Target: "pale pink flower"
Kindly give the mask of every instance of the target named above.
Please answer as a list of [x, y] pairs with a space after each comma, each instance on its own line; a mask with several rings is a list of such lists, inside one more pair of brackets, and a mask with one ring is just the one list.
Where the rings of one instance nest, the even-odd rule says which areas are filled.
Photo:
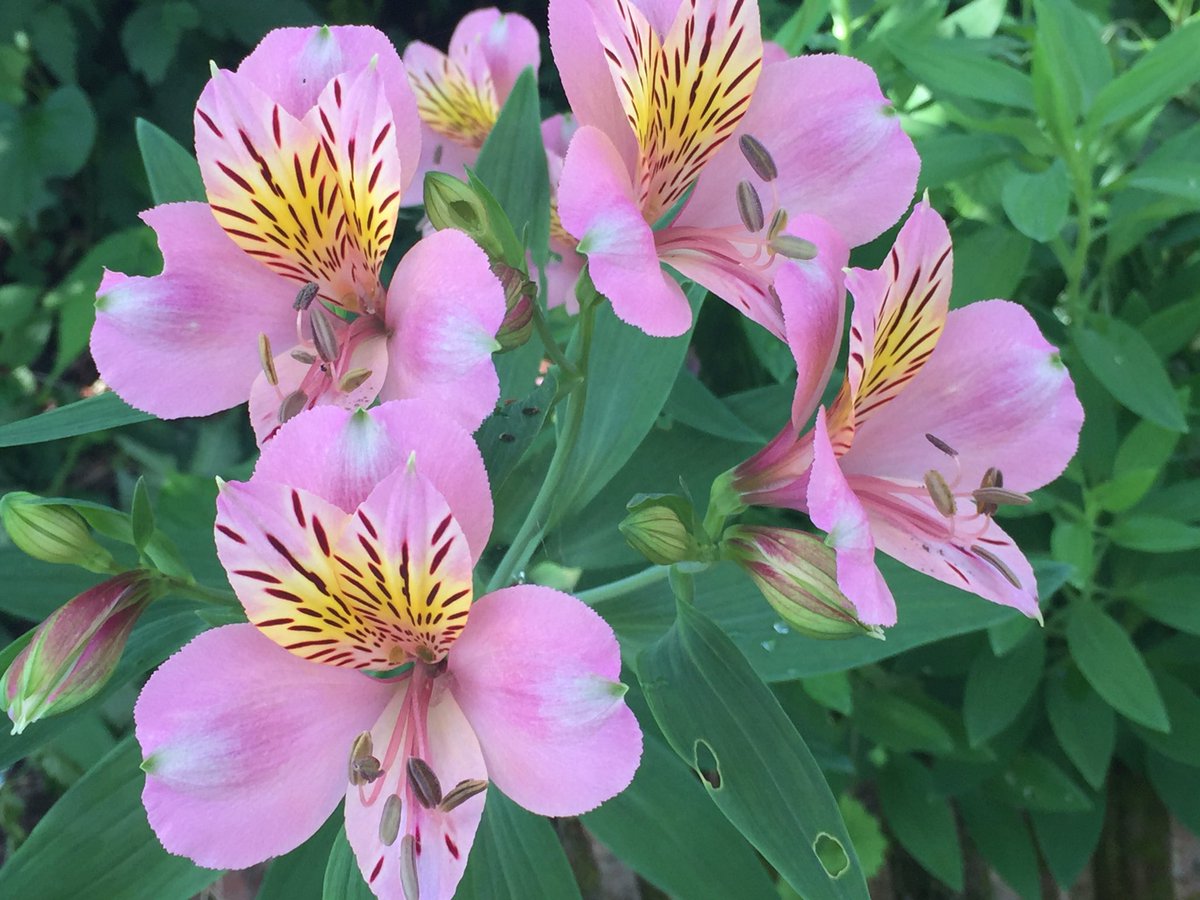
[[833, 54], [765, 62], [756, 0], [551, 0], [549, 11], [551, 44], [567, 95], [580, 126], [567, 154], [559, 187], [558, 209], [564, 229], [577, 239], [597, 289], [611, 300], [615, 314], [653, 336], [681, 335], [691, 324], [691, 312], [681, 289], [659, 262], [706, 287], [781, 338], [784, 330], [780, 305], [769, 289], [788, 258], [829, 252], [828, 234], [853, 247], [873, 239], [896, 221], [911, 199], [920, 162], [868, 66]]
[[810, 324], [788, 338], [801, 370], [790, 424], [764, 449], [734, 470], [732, 487], [742, 503], [788, 507], [807, 512], [837, 551], [837, 581], [866, 624], [891, 625], [897, 620], [894, 601], [873, 560], [876, 548], [920, 572], [1039, 618], [1035, 576], [1026, 558], [992, 516], [1006, 491], [1012, 501], [1058, 477], [1075, 452], [1084, 415], [1069, 374], [1026, 310], [1011, 302], [991, 299], [948, 312], [953, 260], [950, 237], [942, 218], [923, 201], [916, 207], [879, 270], [850, 269], [845, 282], [854, 297], [847, 376], [830, 410], [817, 409], [813, 429], [801, 434], [815, 410], [840, 340], [840, 301], [793, 317]]
[[460, 233], [437, 234], [420, 242], [401, 261], [387, 291], [380, 281], [381, 266], [393, 236], [401, 196], [417, 169], [421, 124], [403, 66], [387, 37], [370, 27], [280, 29], [269, 34], [234, 73], [217, 69], [198, 101], [195, 119], [197, 153], [209, 203], [167, 203], [142, 215], [157, 232], [164, 257], [163, 274], [149, 278], [107, 273], [100, 289], [91, 349], [103, 378], [130, 404], [164, 418], [209, 414], [250, 400], [251, 421], [261, 442], [298, 411], [327, 403], [355, 409], [374, 398], [436, 397], [462, 424], [473, 428], [491, 411], [499, 392], [491, 354], [504, 312], [503, 294], [482, 251]]
[[641, 755], [641, 730], [622, 698], [619, 649], [610, 627], [579, 600], [548, 588], [524, 585], [498, 590], [473, 602], [472, 569], [487, 542], [493, 510], [483, 461], [471, 437], [425, 401], [397, 401], [357, 414], [326, 406], [290, 422], [266, 445], [251, 481], [222, 486], [216, 524], [217, 551], [251, 623], [225, 626], [199, 636], [154, 673], [138, 700], [134, 716], [148, 776], [143, 796], [150, 822], [166, 849], [214, 868], [242, 868], [292, 849], [311, 836], [345, 798], [346, 833], [368, 885], [381, 898], [449, 899], [461, 877], [482, 813], [488, 780], [521, 806], [543, 815], [575, 815], [592, 808], [628, 786]]

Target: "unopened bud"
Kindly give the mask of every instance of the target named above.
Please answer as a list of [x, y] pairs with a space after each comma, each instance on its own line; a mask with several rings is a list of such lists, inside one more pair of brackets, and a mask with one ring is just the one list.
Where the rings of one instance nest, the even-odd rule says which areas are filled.
[[456, 808], [469, 799], [477, 795], [486, 789], [488, 783], [482, 780], [474, 779], [466, 779], [455, 785], [443, 798], [439, 806], [442, 812], [449, 812]]
[[45, 504], [36, 495], [24, 492], [12, 492], [0, 499], [0, 518], [13, 543], [29, 556], [46, 562], [77, 565], [90, 571], [101, 574], [111, 573], [115, 565], [112, 555], [95, 541], [82, 517], [68, 506], [60, 504]]
[[951, 517], [955, 515], [957, 510], [956, 502], [952, 491], [942, 475], [936, 470], [931, 469], [925, 473], [924, 483], [933, 502], [939, 513], [946, 517]]
[[767, 182], [773, 181], [778, 175], [778, 170], [773, 158], [765, 146], [750, 134], [743, 134], [739, 139], [739, 146], [743, 155], [755, 173], [763, 180]]
[[790, 529], [771, 527], [737, 525], [725, 531], [722, 546], [724, 556], [734, 561], [748, 573], [769, 603], [791, 629], [811, 637], [825, 639], [853, 637], [859, 635], [882, 637], [879, 628], [861, 623], [853, 602], [842, 593], [836, 581], [836, 552], [815, 536]]
[[331, 362], [337, 359], [339, 352], [338, 339], [332, 323], [319, 307], [311, 309], [310, 318], [310, 323], [315, 348], [319, 356], [326, 362]]
[[295, 298], [293, 306], [295, 310], [302, 311], [307, 310], [316, 297], [319, 290], [319, 285], [315, 282], [308, 282], [300, 288]]
[[770, 240], [768, 246], [774, 253], [789, 259], [800, 260], [810, 260], [816, 258], [818, 251], [817, 246], [811, 242], [791, 235], [779, 234]]
[[58, 609], [36, 629], [29, 643], [18, 655], [0, 680], [0, 696], [13, 725], [13, 733], [19, 733], [32, 722], [72, 709], [97, 694], [110, 678], [118, 663], [130, 632], [141, 613], [157, 595], [151, 574], [138, 570], [118, 575], [82, 593]]
[[629, 545], [652, 563], [666, 565], [703, 558], [702, 549], [685, 520], [693, 520], [687, 500], [670, 495], [654, 495], [649, 497], [636, 497], [628, 506], [630, 512], [618, 527]]
[[442, 791], [439, 780], [430, 765], [424, 760], [418, 757], [409, 757], [407, 761], [407, 770], [409, 782], [414, 794], [421, 805], [428, 809], [435, 807], [442, 802]]
[[493, 233], [492, 225], [485, 205], [469, 185], [445, 173], [431, 172], [426, 175], [424, 185], [424, 204], [426, 215], [436, 229], [456, 229], [464, 232], [473, 239], [493, 258], [501, 257], [504, 253]]
[[737, 205], [741, 219], [747, 230], [753, 233], [762, 229], [765, 223], [763, 209], [760, 197], [750, 181], [742, 181], [737, 184], [736, 193]]
[[524, 345], [531, 336], [533, 328], [533, 305], [536, 295], [536, 286], [518, 269], [495, 260], [491, 265], [492, 270], [499, 280], [504, 290], [506, 305], [506, 315], [496, 336], [501, 352], [512, 350]]

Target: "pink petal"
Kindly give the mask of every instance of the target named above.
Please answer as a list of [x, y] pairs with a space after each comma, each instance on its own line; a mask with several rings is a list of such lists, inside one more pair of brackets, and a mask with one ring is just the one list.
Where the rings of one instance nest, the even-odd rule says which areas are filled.
[[244, 254], [221, 229], [204, 203], [179, 203], [155, 207], [141, 216], [157, 232], [164, 259], [164, 273], [151, 277], [107, 277], [97, 302], [97, 317], [91, 340], [92, 352], [103, 379], [130, 404], [164, 418], [210, 414], [246, 401], [254, 378], [261, 372], [257, 343], [259, 333], [266, 333], [274, 344], [284, 347], [294, 336], [294, 314], [290, 307], [297, 288]]
[[147, 774], [143, 800], [152, 827], [166, 849], [212, 868], [243, 868], [291, 850], [317, 830], [335, 808], [344, 791], [351, 741], [377, 719], [392, 693], [391, 687], [356, 673], [304, 662], [275, 647], [250, 625], [225, 626], [200, 635], [159, 668], [142, 691], [135, 708], [136, 733], [144, 755]]
[[609, 139], [596, 128], [581, 127], [572, 139], [559, 184], [559, 212], [563, 227], [579, 241], [579, 251], [588, 257], [590, 274], [598, 291], [609, 298], [617, 317], [654, 337], [680, 336], [691, 326], [692, 311], [681, 289], [659, 264], [653, 233], [639, 213], [627, 171]]
[[1059, 476], [1075, 452], [1084, 415], [1070, 377], [1055, 348], [1043, 338], [1031, 316], [1017, 304], [993, 299], [950, 312], [943, 334], [930, 360], [902, 393], [860, 425], [851, 450], [841, 459], [845, 471], [917, 481], [932, 467], [952, 476], [955, 466], [924, 437], [931, 433], [958, 451], [962, 490], [974, 489], [990, 466], [1002, 469], [1005, 487], [1024, 492], [1038, 488]]
[[465, 181], [467, 167], [474, 168], [479, 152], [477, 148], [465, 146], [439, 133], [422, 123], [421, 154], [416, 171], [401, 200], [402, 206], [414, 206], [423, 204], [425, 175], [432, 171], [445, 172]]
[[[421, 850], [416, 858], [420, 897], [435, 900], [450, 900], [465, 869], [467, 858], [482, 816], [486, 794], [478, 794], [446, 814], [436, 808], [427, 810], [412, 802], [402, 804], [399, 834], [419, 829]], [[402, 794], [407, 758], [398, 754], [378, 781], [362, 788], [350, 787], [346, 793], [346, 832], [363, 876], [379, 898], [405, 898], [401, 876], [401, 840], [385, 845], [379, 836], [384, 799], [395, 792]], [[429, 747], [428, 760], [445, 792], [466, 778], [484, 780], [487, 775], [478, 740], [443, 680], [435, 683], [427, 721]], [[395, 697], [371, 730], [374, 751], [381, 759], [392, 740], [410, 681], [393, 688]], [[406, 742], [409, 735], [400, 731], [399, 741]]]
[[482, 457], [471, 435], [431, 402], [422, 400], [389, 401], [368, 411], [352, 413], [340, 408], [324, 407], [309, 411], [286, 424], [263, 448], [252, 480], [285, 483], [323, 498], [348, 514], [361, 504], [383, 478], [415, 456], [416, 469], [445, 497], [471, 548], [473, 562], [482, 554], [491, 530], [493, 514], [492, 498]]
[[842, 472], [830, 441], [823, 408], [818, 411], [813, 432], [813, 462], [808, 487], [807, 503], [809, 516], [817, 527], [827, 532], [826, 543], [834, 547], [836, 554], [838, 584], [844, 595], [854, 603], [862, 622], [871, 625], [891, 626], [896, 622], [895, 600], [874, 563], [875, 544], [867, 514]]
[[623, 109], [595, 27], [588, 27], [594, 22], [590, 0], [550, 0], [548, 12], [550, 44], [557, 69], [573, 114], [580, 125], [596, 127], [608, 137], [627, 171], [631, 171], [637, 160], [637, 146], [634, 134]]
[[592, 808], [624, 789], [630, 782], [641, 755], [641, 730], [622, 698], [619, 649], [609, 625], [579, 600], [548, 588], [526, 585], [499, 590], [480, 599], [472, 609], [469, 625], [449, 656], [450, 688], [479, 739], [491, 779], [509, 798], [541, 815], [576, 815]]
[[373, 64], [380, 72], [396, 129], [395, 139], [402, 169], [410, 173], [415, 171], [420, 149], [420, 133], [415, 101], [398, 54], [385, 34], [369, 26], [335, 26], [319, 28], [281, 28], [270, 31], [238, 68], [238, 74], [244, 76], [296, 118], [303, 118], [317, 103], [317, 99], [334, 76]]
[[810, 212], [828, 221], [843, 234], [850, 246], [860, 245], [879, 235], [900, 217], [912, 198], [920, 162], [910, 139], [902, 132], [898, 116], [891, 114], [873, 70], [857, 60], [834, 55], [812, 55], [765, 65], [748, 110], [734, 136], [705, 167], [681, 222], [688, 224], [731, 224], [739, 222], [735, 193], [737, 181], [755, 178], [738, 145], [737, 138], [747, 133], [764, 144], [776, 162], [780, 177], [773, 184], [782, 206], [792, 215]]
[[499, 384], [490, 355], [496, 347], [495, 336], [506, 314], [503, 289], [491, 270], [485, 253], [463, 233], [447, 229], [420, 240], [401, 260], [392, 279], [388, 294], [387, 323], [392, 332], [388, 377], [381, 395], [384, 400], [423, 397], [437, 401], [449, 415], [473, 431], [494, 408], [499, 396]]
[[540, 40], [535, 25], [523, 16], [513, 13], [500, 13], [495, 7], [468, 12], [456, 27], [449, 45], [449, 55], [453, 57], [466, 56], [473, 45], [481, 49], [486, 60], [499, 102], [503, 104], [520, 73], [529, 66], [536, 72], [540, 64]]

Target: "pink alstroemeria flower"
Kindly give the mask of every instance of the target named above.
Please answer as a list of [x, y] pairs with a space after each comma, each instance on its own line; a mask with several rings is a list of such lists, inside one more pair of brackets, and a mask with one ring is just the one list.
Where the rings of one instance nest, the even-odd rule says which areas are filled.
[[421, 41], [413, 41], [405, 48], [404, 61], [422, 123], [422, 155], [416, 179], [405, 194], [404, 203], [411, 206], [422, 203], [424, 173], [439, 170], [463, 179], [466, 166], [473, 166], [481, 148], [522, 70], [532, 67], [536, 73], [540, 63], [539, 37], [533, 24], [523, 16], [486, 7], [467, 14], [453, 30], [447, 54]]
[[251, 419], [260, 443], [299, 410], [327, 403], [354, 409], [376, 398], [432, 397], [468, 428], [480, 424], [499, 396], [491, 354], [504, 312], [503, 293], [482, 251], [461, 233], [439, 233], [419, 242], [401, 261], [386, 292], [379, 273], [394, 232], [400, 197], [417, 169], [421, 126], [403, 66], [386, 36], [370, 27], [279, 29], [267, 35], [234, 73], [217, 69], [198, 101], [195, 117], [197, 153], [209, 203], [167, 203], [142, 215], [157, 232], [164, 259], [163, 274], [149, 278], [107, 273], [101, 287], [91, 348], [102, 376], [128, 403], [164, 418], [206, 415], [250, 400]]
[[482, 459], [471, 437], [427, 401], [392, 401], [365, 413], [324, 407], [293, 420], [266, 446], [250, 482], [222, 485], [216, 524], [217, 550], [251, 623], [216, 628], [193, 640], [152, 675], [136, 704], [135, 721], [147, 776], [143, 797], [150, 823], [166, 849], [212, 868], [241, 868], [289, 851], [314, 833], [345, 797], [346, 833], [367, 883], [380, 898], [450, 900], [461, 877], [481, 817], [488, 779], [514, 801], [541, 815], [574, 815], [594, 807], [629, 785], [641, 753], [641, 730], [621, 696], [619, 648], [608, 624], [577, 599], [544, 587], [524, 585], [498, 590], [472, 603], [472, 569], [491, 531], [492, 503]]
[[[1063, 471], [1076, 449], [1084, 415], [1069, 374], [1028, 313], [1018, 305], [1001, 299], [979, 302], [948, 312], [953, 260], [950, 237], [942, 218], [923, 201], [915, 208], [880, 270], [849, 269], [845, 283], [854, 297], [847, 376], [830, 410], [818, 409], [813, 429], [798, 437], [817, 405], [840, 339], [840, 305], [807, 314], [813, 330], [788, 339], [798, 360], [804, 359], [790, 425], [765, 448], [733, 471], [733, 487], [743, 503], [794, 508], [808, 513], [837, 551], [838, 584], [868, 625], [895, 624], [896, 605], [873, 560], [876, 548], [920, 572], [1040, 619], [1035, 577], [1027, 559], [992, 517], [999, 503], [1023, 501], [1021, 495], [1047, 484]], [[811, 354], [812, 346], [828, 347], [829, 353]]]
[[[653, 336], [681, 335], [691, 324], [691, 312], [681, 289], [659, 262], [702, 284], [779, 337], [785, 336], [782, 312], [770, 289], [783, 260], [828, 252], [823, 236], [832, 231], [853, 247], [875, 238], [898, 219], [911, 200], [920, 161], [867, 65], [834, 54], [779, 60], [776, 49], [764, 55], [756, 0], [701, 0], [694, 2], [634, 0], [550, 0], [549, 15], [551, 44], [569, 101], [580, 126], [570, 145], [559, 186], [558, 210], [565, 230], [577, 239], [597, 289], [611, 300], [616, 315]], [[652, 228], [675, 213], [670, 225]]]

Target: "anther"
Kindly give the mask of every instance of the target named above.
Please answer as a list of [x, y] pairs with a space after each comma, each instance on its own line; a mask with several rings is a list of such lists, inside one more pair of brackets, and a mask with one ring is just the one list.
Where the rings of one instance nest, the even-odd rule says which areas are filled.
[[281, 424], [285, 423], [303, 411], [308, 402], [308, 397], [303, 390], [296, 390], [290, 394], [284, 399], [279, 408], [278, 417]]
[[738, 210], [742, 221], [747, 230], [753, 233], [762, 229], [764, 225], [764, 215], [761, 200], [753, 185], [748, 181], [742, 181], [737, 184], [736, 193]]
[[978, 545], [972, 545], [970, 550], [994, 568], [1012, 585], [1016, 588], [1020, 589], [1021, 585], [1020, 581], [1007, 565], [998, 557], [985, 548]]
[[356, 368], [343, 375], [338, 385], [339, 390], [344, 393], [348, 393], [358, 388], [370, 378], [373, 374], [372, 370], [363, 368]]
[[773, 181], [778, 175], [778, 170], [773, 158], [765, 146], [755, 138], [745, 133], [739, 139], [739, 145], [742, 153], [753, 170], [760, 178], [767, 182]]
[[402, 804], [400, 797], [395, 794], [390, 794], [384, 802], [379, 825], [379, 837], [384, 846], [391, 846], [397, 839], [401, 820]]
[[407, 761], [407, 770], [409, 782], [418, 801], [427, 809], [437, 806], [443, 799], [442, 791], [439, 780], [427, 762], [417, 757], [409, 757]]
[[941, 474], [936, 470], [931, 469], [924, 475], [924, 483], [935, 506], [940, 514], [949, 518], [956, 514], [956, 503], [952, 491]]
[[414, 835], [406, 834], [401, 841], [400, 858], [400, 876], [402, 889], [406, 900], [419, 900], [419, 882], [416, 863], [416, 841]]
[[303, 285], [298, 292], [294, 301], [293, 308], [300, 311], [307, 310], [312, 303], [318, 293], [319, 287], [316, 282], [308, 282]]
[[295, 360], [306, 365], [310, 365], [316, 361], [316, 357], [306, 351], [297, 349], [290, 352], [290, 356]]
[[[984, 489], [1003, 487], [1003, 476], [1001, 470], [995, 467], [991, 467], [985, 471], [979, 487]], [[982, 501], [976, 498], [976, 510], [979, 515], [991, 516], [995, 514], [998, 508], [998, 504]]]
[[780, 234], [771, 239], [768, 244], [771, 251], [788, 259], [803, 260], [810, 260], [816, 258], [818, 251], [817, 246], [811, 242], [794, 236]]
[[1005, 505], [1027, 505], [1032, 502], [1032, 498], [1025, 494], [1000, 487], [982, 487], [972, 492], [972, 496], [978, 504], [982, 504], [994, 506]]
[[484, 780], [472, 779], [465, 779], [454, 786], [444, 797], [439, 805], [439, 809], [443, 812], [450, 812], [472, 797], [476, 796], [487, 788], [488, 783]]
[[373, 756], [373, 742], [369, 732], [363, 732], [357, 736], [352, 744], [349, 766], [349, 780], [352, 785], [359, 786], [372, 783], [380, 777], [383, 773], [380, 761]]
[[260, 333], [258, 339], [258, 347], [261, 365], [268, 383], [273, 386], [278, 386], [278, 378], [273, 359], [273, 356], [269, 339], [265, 333]]
[[947, 443], [934, 435], [926, 432], [925, 438], [938, 450], [951, 457], [958, 457], [957, 451]]
[[318, 309], [313, 309], [310, 314], [310, 320], [314, 343], [318, 355], [326, 362], [333, 362], [338, 357], [338, 345], [337, 338], [332, 325], [327, 317]]
[[768, 241], [773, 240], [781, 234], [787, 226], [788, 218], [787, 211], [779, 207], [774, 214], [769, 227], [767, 235]]

